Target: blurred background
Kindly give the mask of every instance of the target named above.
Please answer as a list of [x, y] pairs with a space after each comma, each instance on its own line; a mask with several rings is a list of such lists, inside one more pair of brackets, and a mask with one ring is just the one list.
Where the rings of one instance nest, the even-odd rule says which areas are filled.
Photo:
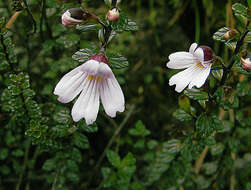
[[[207, 172], [216, 165], [206, 165], [201, 175], [197, 176], [189, 175], [189, 171], [193, 166], [195, 158], [187, 162], [183, 162], [181, 158], [170, 164], [170, 170], [158, 171], [155, 177], [147, 176], [152, 172], [151, 167], [157, 152], [161, 150], [161, 143], [173, 139], [179, 139], [181, 143], [186, 140], [187, 135], [192, 133], [194, 129], [193, 122], [179, 122], [172, 116], [174, 111], [185, 101], [189, 101], [184, 95], [176, 93], [168, 84], [169, 78], [178, 71], [167, 69], [168, 56], [172, 53], [178, 51], [188, 51], [190, 45], [194, 42], [211, 47], [217, 55], [222, 56], [226, 62], [232, 54], [224, 45], [214, 41], [211, 36], [220, 28], [224, 26], [238, 28], [230, 6], [236, 2], [247, 4], [247, 1], [227, 0], [218, 1], [196, 0], [139, 0], [135, 1], [123, 0], [120, 7], [130, 19], [137, 23], [139, 30], [135, 32], [125, 32], [117, 36], [109, 45], [108, 51], [121, 54], [129, 60], [129, 67], [122, 69], [114, 69], [115, 74], [123, 90], [126, 101], [126, 113], [119, 114], [113, 122], [107, 117], [101, 107], [96, 123], [98, 130], [93, 133], [83, 133], [89, 139], [89, 150], [82, 147], [77, 151], [80, 160], [68, 163], [69, 157], [75, 156], [67, 151], [72, 149], [72, 133], [60, 135], [50, 141], [53, 146], [48, 148], [48, 142], [42, 143], [41, 133], [31, 144], [29, 137], [34, 138], [34, 134], [26, 133], [30, 125], [23, 121], [15, 120], [12, 115], [1, 111], [0, 116], [1, 127], [0, 132], [0, 189], [83, 189], [103, 189], [105, 183], [101, 174], [101, 169], [110, 166], [106, 158], [102, 159], [102, 163], [95, 172], [92, 172], [111, 137], [134, 105], [133, 113], [130, 117], [110, 148], [124, 157], [131, 151], [136, 159], [136, 171], [130, 186], [117, 187], [107, 184], [107, 189], [162, 189], [229, 189], [229, 177], [226, 173], [221, 186], [215, 186], [211, 179], [214, 173]], [[104, 19], [108, 9], [102, 0], [74, 0], [26, 0], [30, 11], [34, 18], [33, 21], [27, 10], [23, 10], [10, 28], [10, 37], [14, 45], [13, 51], [17, 59], [13, 62], [18, 71], [22, 71], [29, 74], [31, 88], [35, 93], [34, 99], [37, 103], [45, 120], [48, 130], [60, 131], [65, 124], [58, 128], [62, 116], [67, 118], [67, 131], [76, 125], [70, 119], [69, 112], [73, 103], [61, 104], [53, 93], [54, 87], [63, 75], [80, 64], [72, 59], [72, 55], [80, 49], [91, 45], [99, 46], [97, 31], [83, 32], [74, 28], [66, 28], [61, 25], [61, 15], [68, 8], [82, 6]], [[15, 12], [13, 8], [13, 1], [0, 0], [0, 15], [8, 21]], [[250, 180], [250, 169], [239, 172], [236, 189], [246, 189], [246, 181]], [[250, 168], [250, 153], [245, 155], [250, 147], [247, 138], [243, 138], [241, 154], [249, 158], [249, 166], [247, 167], [245, 159], [239, 162], [241, 166]], [[137, 124], [145, 127], [150, 134], [142, 137], [132, 136], [130, 130]], [[0, 82], [0, 94], [6, 87], [6, 79], [1, 75]], [[211, 153], [206, 159], [209, 163], [214, 163], [215, 159]], [[65, 146], [65, 150], [54, 146], [54, 141]], [[190, 102], [198, 111], [202, 111], [199, 105], [192, 101]], [[61, 173], [56, 171], [60, 168], [66, 167]], [[61, 165], [57, 165], [61, 159], [65, 161]], [[36, 22], [36, 32], [34, 33], [34, 22]], [[209, 82], [203, 87], [208, 89]], [[250, 95], [246, 102], [250, 104]], [[77, 125], [85, 125], [83, 121]], [[62, 156], [69, 153], [68, 157]]]

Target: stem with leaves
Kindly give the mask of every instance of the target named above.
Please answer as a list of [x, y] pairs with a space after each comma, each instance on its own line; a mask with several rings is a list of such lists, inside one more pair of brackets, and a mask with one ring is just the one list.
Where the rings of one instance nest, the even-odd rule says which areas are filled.
[[217, 91], [217, 89], [220, 87], [224, 85], [228, 77], [229, 73], [230, 73], [235, 61], [235, 56], [239, 54], [240, 49], [246, 36], [250, 30], [248, 30], [249, 21], [246, 26], [245, 30], [238, 41], [237, 42], [236, 47], [234, 51], [233, 56], [231, 58], [229, 65], [227, 67], [223, 67], [223, 75], [219, 85], [215, 86], [212, 91], [212, 95], [213, 94]]

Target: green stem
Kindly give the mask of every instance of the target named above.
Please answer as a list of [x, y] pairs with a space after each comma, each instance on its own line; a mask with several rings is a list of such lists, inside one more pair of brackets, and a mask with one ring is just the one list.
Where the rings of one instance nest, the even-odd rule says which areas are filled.
[[23, 168], [19, 176], [19, 178], [16, 186], [16, 190], [19, 190], [22, 183], [24, 174], [26, 170], [26, 168], [28, 164], [28, 157], [30, 148], [31, 142], [32, 141], [28, 140], [25, 148], [25, 152], [24, 159]]
[[36, 32], [36, 28], [37, 30], [36, 23], [36, 22], [29, 8], [26, 0], [23, 0], [24, 4], [26, 8], [26, 10], [32, 21], [33, 25], [33, 32], [31, 34], [37, 33]]
[[[216, 87], [212, 90], [212, 94], [214, 94], [218, 88], [224, 85], [233, 66], [235, 61], [235, 57], [239, 52], [245, 38], [249, 31], [246, 26], [246, 28], [244, 32], [240, 38], [237, 42], [236, 47], [234, 51], [233, 56], [231, 58], [230, 63], [227, 67], [223, 68], [223, 75], [219, 85], [215, 86]], [[248, 26], [249, 22], [247, 25]]]
[[196, 0], [193, 0], [193, 2], [195, 13], [195, 42], [199, 43], [200, 35], [200, 18], [198, 5]]
[[52, 184], [52, 189], [50, 190], [56, 190], [56, 185], [59, 173], [59, 172], [58, 170], [54, 179], [53, 186]]

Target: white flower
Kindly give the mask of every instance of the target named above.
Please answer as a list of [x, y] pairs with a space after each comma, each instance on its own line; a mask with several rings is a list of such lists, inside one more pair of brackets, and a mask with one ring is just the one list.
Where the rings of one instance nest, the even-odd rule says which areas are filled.
[[87, 22], [90, 17], [92, 16], [88, 14], [88, 13], [83, 10], [79, 8], [70, 8], [72, 9], [68, 9], [65, 13], [64, 12], [61, 18], [62, 22], [63, 25], [65, 26], [69, 26], [69, 27], [85, 22]]
[[123, 93], [120, 86], [115, 77], [112, 71], [108, 65], [108, 60], [103, 54], [99, 53], [94, 55], [86, 62], [80, 66], [71, 71], [65, 75], [63, 77], [55, 87], [54, 94], [59, 96], [58, 100], [63, 103], [67, 103], [71, 101], [81, 92], [81, 93], [74, 105], [71, 112], [72, 117], [75, 122], [78, 122], [80, 119], [85, 118], [87, 126], [91, 124], [96, 120], [99, 108], [100, 97], [105, 111], [108, 116], [112, 117], [116, 117], [116, 111], [123, 112], [125, 108], [125, 102]]
[[178, 92], [182, 92], [188, 85], [189, 90], [190, 89], [194, 86], [198, 87], [199, 88], [204, 84], [210, 72], [212, 64], [212, 59], [214, 55], [213, 51], [209, 47], [205, 46], [198, 46], [198, 44], [197, 43], [193, 43], [190, 47], [189, 52], [179, 52], [173, 53], [169, 56], [169, 60], [171, 60], [167, 63], [167, 67], [173, 69], [186, 69], [176, 74], [170, 78], [169, 82], [169, 86], [176, 85], [176, 86], [175, 90]]

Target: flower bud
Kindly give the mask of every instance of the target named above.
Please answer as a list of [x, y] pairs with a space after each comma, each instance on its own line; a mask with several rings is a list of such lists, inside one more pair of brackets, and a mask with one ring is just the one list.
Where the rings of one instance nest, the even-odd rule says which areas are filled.
[[250, 71], [251, 69], [251, 58], [250, 57], [245, 59], [241, 57], [242, 68], [247, 71]]
[[87, 23], [88, 21], [91, 17], [91, 15], [87, 12], [80, 8], [70, 8], [72, 9], [68, 9], [62, 16], [62, 24], [65, 26], [69, 26], [69, 27], [82, 23]]
[[107, 14], [107, 19], [111, 21], [118, 21], [120, 14], [118, 9], [116, 8], [114, 8], [110, 10], [109, 11]]
[[235, 35], [239, 32], [237, 30], [233, 29], [228, 31], [224, 34], [224, 38], [227, 40], [231, 39], [235, 36], [237, 36]]

